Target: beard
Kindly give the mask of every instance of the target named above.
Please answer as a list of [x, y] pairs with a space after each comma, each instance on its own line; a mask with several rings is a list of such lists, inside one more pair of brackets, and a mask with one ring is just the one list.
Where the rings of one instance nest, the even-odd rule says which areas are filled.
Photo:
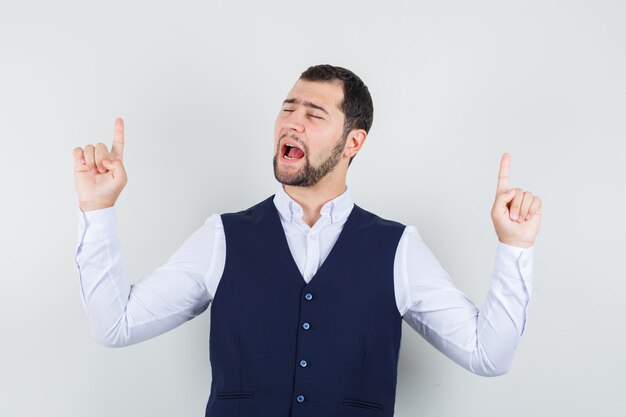
[[325, 176], [335, 168], [341, 160], [347, 138], [347, 134], [339, 139], [326, 157], [322, 161], [319, 165], [315, 166], [310, 163], [308, 148], [304, 143], [298, 141], [305, 151], [304, 162], [304, 166], [296, 172], [289, 173], [285, 172], [279, 172], [278, 167], [278, 158], [283, 157], [280, 154], [280, 142], [273, 159], [273, 163], [274, 173], [276, 180], [285, 185], [306, 187], [315, 185]]

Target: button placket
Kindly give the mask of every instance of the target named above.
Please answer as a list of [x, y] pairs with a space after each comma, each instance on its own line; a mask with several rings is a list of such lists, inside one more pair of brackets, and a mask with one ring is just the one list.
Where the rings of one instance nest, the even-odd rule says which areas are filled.
[[300, 331], [302, 336], [298, 342], [298, 359], [296, 360], [298, 372], [296, 372], [295, 391], [297, 396], [295, 397], [296, 403], [301, 404], [304, 408], [308, 398], [304, 393], [309, 387], [305, 382], [308, 379], [299, 379], [305, 377], [304, 371], [308, 375], [311, 371], [309, 370], [310, 366], [310, 357], [308, 357], [312, 334], [309, 335], [309, 330], [312, 329], [311, 324], [307, 319], [311, 318], [314, 306], [313, 304], [314, 296], [309, 287], [301, 293], [301, 304]]

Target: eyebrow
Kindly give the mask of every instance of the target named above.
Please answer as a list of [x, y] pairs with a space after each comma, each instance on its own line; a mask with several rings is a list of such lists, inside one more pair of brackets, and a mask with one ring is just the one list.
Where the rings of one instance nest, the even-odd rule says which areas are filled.
[[308, 101], [303, 101], [299, 99], [288, 99], [284, 100], [283, 104], [301, 104], [307, 107], [308, 107], [320, 110], [330, 116], [330, 115], [327, 110], [320, 106], [315, 104], [315, 103]]

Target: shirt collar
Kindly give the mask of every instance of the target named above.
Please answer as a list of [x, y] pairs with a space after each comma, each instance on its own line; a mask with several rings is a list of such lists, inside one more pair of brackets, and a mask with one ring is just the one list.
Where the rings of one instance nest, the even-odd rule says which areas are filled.
[[[352, 197], [346, 185], [346, 191], [332, 200], [329, 201], [322, 206], [320, 213], [322, 217], [328, 216], [331, 223], [336, 223], [346, 219], [350, 213], [354, 205]], [[286, 221], [293, 222], [294, 218], [301, 219], [303, 214], [302, 207], [285, 192], [283, 184], [280, 184], [279, 188], [274, 198], [274, 203], [281, 217]]]

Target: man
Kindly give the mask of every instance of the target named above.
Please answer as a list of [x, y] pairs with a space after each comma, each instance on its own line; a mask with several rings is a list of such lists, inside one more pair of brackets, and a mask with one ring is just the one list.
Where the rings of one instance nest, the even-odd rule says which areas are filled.
[[76, 185], [81, 209], [80, 241], [76, 257], [80, 275], [83, 299], [95, 339], [108, 346], [123, 346], [141, 341], [171, 329], [203, 312], [212, 302], [210, 338], [212, 385], [205, 416], [279, 417], [284, 416], [393, 416], [402, 318], [443, 353], [472, 372], [485, 376], [506, 373], [523, 332], [530, 295], [533, 244], [540, 225], [541, 199], [520, 189], [509, 189], [509, 154], [503, 154], [494, 205], [491, 214], [499, 240], [492, 286], [481, 312], [458, 290], [421, 239], [416, 229], [383, 219], [354, 205], [345, 184], [349, 164], [362, 148], [372, 123], [373, 107], [367, 87], [355, 74], [343, 68], [320, 64], [306, 70], [287, 95], [275, 123], [274, 174], [281, 185], [276, 195], [242, 212], [211, 216], [164, 265], [131, 287], [123, 276], [113, 206], [126, 182], [123, 160], [124, 136], [122, 119], [117, 119], [111, 152], [102, 144], [74, 149]]

